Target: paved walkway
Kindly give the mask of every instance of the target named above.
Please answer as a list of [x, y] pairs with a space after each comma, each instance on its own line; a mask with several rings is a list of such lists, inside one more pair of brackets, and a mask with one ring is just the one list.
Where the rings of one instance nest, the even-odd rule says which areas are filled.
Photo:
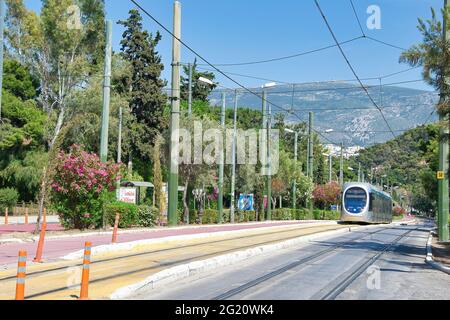
[[[118, 243], [130, 242], [140, 240], [161, 238], [180, 235], [184, 235], [239, 230], [248, 229], [246, 230], [268, 227], [290, 225], [297, 225], [320, 222], [318, 221], [279, 221], [275, 222], [260, 222], [254, 223], [217, 225], [211, 226], [195, 226], [168, 228], [160, 228], [150, 229], [140, 232], [119, 232], [118, 239]], [[62, 257], [70, 253], [83, 249], [85, 241], [91, 241], [94, 247], [111, 243], [111, 232], [104, 233], [89, 236], [85, 235], [76, 235], [69, 237], [54, 239], [49, 239], [45, 241], [43, 253], [43, 260], [54, 260]], [[28, 254], [27, 260], [31, 262], [35, 255], [37, 245], [37, 241], [33, 242], [21, 243], [12, 243], [0, 244], [0, 265], [4, 268], [8, 266], [14, 266], [17, 262], [18, 250], [26, 250]]]

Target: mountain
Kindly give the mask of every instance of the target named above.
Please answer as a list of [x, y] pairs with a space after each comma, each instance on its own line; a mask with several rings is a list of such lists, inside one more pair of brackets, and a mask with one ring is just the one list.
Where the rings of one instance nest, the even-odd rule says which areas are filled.
[[[268, 90], [267, 100], [273, 103], [272, 113], [284, 113], [288, 123], [308, 120], [308, 111], [314, 112], [314, 125], [316, 130], [323, 132], [332, 128], [334, 132], [325, 134], [331, 140], [335, 142], [343, 142], [348, 146], [359, 146], [364, 147], [389, 140], [393, 138], [380, 112], [371, 102], [361, 87], [349, 82], [326, 82], [295, 85], [295, 91], [294, 95], [292, 85], [279, 85]], [[379, 86], [368, 87], [369, 92], [377, 104], [381, 107], [388, 122], [397, 137], [405, 130], [427, 123], [436, 121], [438, 117], [434, 111], [439, 96], [433, 92], [393, 86], [382, 86], [381, 91]], [[239, 97], [239, 106], [261, 110], [261, 99], [249, 93], [242, 93]], [[211, 104], [219, 105], [221, 97], [219, 92], [213, 92], [210, 97]], [[231, 107], [234, 103], [234, 95], [227, 93], [227, 106]], [[251, 89], [256, 93], [261, 94], [261, 89]], [[279, 107], [289, 111], [282, 111]]]

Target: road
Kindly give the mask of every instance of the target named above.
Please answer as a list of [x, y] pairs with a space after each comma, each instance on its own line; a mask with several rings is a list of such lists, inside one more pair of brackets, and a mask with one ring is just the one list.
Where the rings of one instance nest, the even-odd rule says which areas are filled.
[[264, 255], [233, 266], [203, 274], [200, 278], [188, 278], [173, 286], [158, 290], [144, 289], [134, 295], [132, 299], [190, 300], [207, 299], [221, 300], [230, 299], [234, 300], [321, 299], [385, 299], [389, 300], [404, 299], [450, 299], [450, 277], [446, 274], [430, 268], [424, 261], [426, 253], [426, 242], [432, 225], [422, 222], [418, 224], [406, 226], [392, 225], [361, 229], [322, 240], [318, 240], [273, 254]]

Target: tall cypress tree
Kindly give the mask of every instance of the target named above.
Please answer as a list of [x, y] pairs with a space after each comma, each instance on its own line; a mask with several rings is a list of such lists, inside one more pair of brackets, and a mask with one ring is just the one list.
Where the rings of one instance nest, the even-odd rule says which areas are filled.
[[[155, 49], [161, 39], [160, 33], [156, 32], [155, 36], [143, 29], [142, 22], [142, 18], [138, 10], [134, 9], [129, 11], [130, 16], [127, 20], [117, 22], [125, 27], [121, 43], [121, 54], [124, 60], [128, 61], [131, 69], [129, 74], [123, 77], [120, 90], [129, 95], [129, 103], [131, 112], [135, 117], [138, 124], [142, 126], [144, 132], [140, 132], [138, 139], [134, 144], [138, 147], [144, 145], [153, 145], [155, 138], [167, 125], [164, 120], [163, 115], [164, 107], [167, 101], [167, 96], [162, 90], [166, 83], [160, 77], [164, 67], [161, 61], [161, 57]], [[149, 150], [139, 150], [145, 153]]]

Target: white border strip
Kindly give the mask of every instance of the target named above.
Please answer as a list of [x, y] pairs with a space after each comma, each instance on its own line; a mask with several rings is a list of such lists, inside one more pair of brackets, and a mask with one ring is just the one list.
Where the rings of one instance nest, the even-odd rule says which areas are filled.
[[379, 225], [372, 225], [368, 226], [361, 226], [344, 228], [337, 230], [326, 231], [308, 235], [300, 236], [297, 238], [274, 244], [261, 246], [241, 251], [234, 252], [199, 261], [195, 261], [190, 263], [177, 266], [163, 270], [148, 277], [144, 280], [140, 282], [120, 288], [115, 291], [110, 295], [110, 299], [124, 299], [130, 297], [139, 290], [144, 288], [149, 289], [154, 289], [182, 279], [215, 269], [234, 264], [253, 257], [287, 248], [319, 238], [349, 232], [354, 229], [377, 227]]
[[[336, 221], [332, 222], [307, 223], [279, 225], [247, 229], [229, 230], [214, 232], [208, 232], [206, 229], [205, 232], [194, 234], [189, 234], [179, 235], [157, 238], [139, 240], [121, 243], [100, 245], [93, 247], [91, 253], [95, 255], [111, 253], [115, 253], [119, 251], [129, 251], [134, 249], [135, 247], [145, 245], [160, 244], [175, 241], [190, 240], [224, 236], [242, 233], [256, 233], [259, 231], [264, 231], [282, 228], [284, 229], [304, 228], [326, 225], [337, 225]], [[67, 254], [61, 258], [65, 260], [72, 260], [81, 259], [84, 254], [84, 249]]]
[[448, 274], [450, 274], [450, 267], [445, 266], [442, 264], [435, 261], [434, 261], [432, 253], [432, 236], [433, 238], [432, 231], [431, 230], [427, 243], [427, 255], [425, 261], [426, 263], [439, 270]]

